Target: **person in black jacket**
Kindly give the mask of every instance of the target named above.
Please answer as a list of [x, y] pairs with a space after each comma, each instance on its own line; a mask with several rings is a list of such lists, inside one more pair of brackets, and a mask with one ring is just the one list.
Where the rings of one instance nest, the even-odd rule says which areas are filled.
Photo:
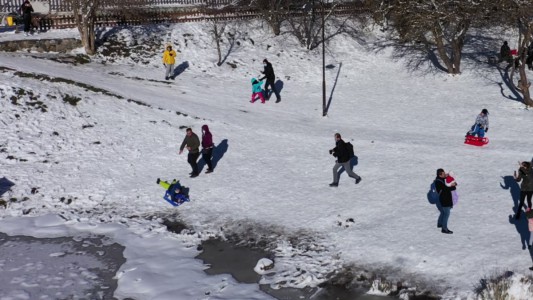
[[333, 155], [333, 156], [337, 158], [336, 163], [333, 168], [333, 182], [328, 186], [334, 187], [338, 187], [339, 178], [339, 174], [338, 172], [341, 167], [345, 167], [344, 168], [350, 177], [355, 178], [355, 183], [357, 184], [361, 181], [361, 177], [352, 171], [350, 161], [351, 160], [350, 153], [345, 143], [342, 139], [340, 134], [338, 132], [334, 135], [336, 143], [336, 147], [328, 151]]
[[270, 86], [277, 99], [275, 103], [279, 103], [281, 100], [281, 98], [275, 86], [275, 76], [273, 68], [271, 63], [266, 59], [264, 59], [263, 62], [264, 66], [264, 70], [262, 73], [264, 74], [263, 78], [259, 79], [259, 81], [260, 81], [266, 78], [266, 81], [264, 89], [267, 94], [267, 101], [270, 97], [270, 95], [268, 91], [268, 87]]
[[435, 182], [436, 191], [439, 195], [439, 198], [441, 206], [439, 209], [440, 213], [437, 226], [438, 228], [442, 228], [441, 233], [452, 234], [453, 232], [448, 229], [448, 221], [453, 205], [452, 195], [451, 191], [456, 189], [456, 183], [454, 183], [449, 187], [445, 184], [445, 179], [447, 175], [443, 169], [437, 169], [437, 176]]
[[25, 0], [21, 6], [20, 11], [23, 17], [24, 27], [24, 33], [27, 37], [28, 36], [30, 32], [32, 23], [32, 17], [31, 15], [34, 11], [32, 6], [29, 1], [30, 0]]

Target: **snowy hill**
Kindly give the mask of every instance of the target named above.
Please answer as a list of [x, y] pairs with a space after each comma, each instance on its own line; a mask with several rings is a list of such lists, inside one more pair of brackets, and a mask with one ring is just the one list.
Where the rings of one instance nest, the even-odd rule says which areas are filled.
[[[121, 224], [141, 236], [148, 231], [167, 240], [175, 235], [164, 230], [161, 217], [175, 216], [191, 226], [201, 239], [216, 235], [233, 235], [265, 241], [277, 255], [275, 274], [263, 277], [263, 283], [295, 287], [314, 286], [328, 279], [331, 272], [363, 270], [442, 295], [447, 299], [475, 298], [474, 288], [481, 279], [513, 270], [517, 277], [528, 275], [532, 260], [528, 250], [522, 250], [520, 226], [512, 221], [515, 187], [509, 179], [520, 160], [531, 160], [533, 143], [530, 126], [533, 116], [521, 103], [509, 99], [497, 69], [466, 62], [462, 76], [452, 77], [439, 73], [408, 72], [403, 60], [391, 60], [391, 49], [376, 51], [382, 39], [370, 32], [362, 33], [358, 41], [345, 34], [332, 40], [327, 49], [327, 63], [336, 67], [327, 70], [329, 116], [321, 117], [321, 60], [319, 51], [305, 51], [288, 35], [273, 37], [257, 22], [235, 26], [236, 41], [224, 65], [216, 67], [216, 53], [205, 24], [183, 24], [111, 31], [93, 63], [73, 65], [50, 60], [46, 55], [26, 53], [0, 53], [0, 123], [3, 139], [0, 143], [2, 175], [16, 184], [2, 197], [7, 206], [0, 213], [5, 222], [17, 217], [59, 214], [71, 226], [82, 224]], [[218, 152], [215, 173], [190, 179], [186, 154], [177, 154], [187, 126], [200, 135], [203, 123], [210, 126]], [[455, 171], [461, 201], [452, 211], [449, 223], [454, 235], [443, 235], [436, 226], [438, 210], [425, 198], [438, 167]], [[358, 162], [353, 170], [364, 179], [357, 185], [343, 172], [338, 188], [329, 188], [334, 160], [327, 151], [334, 147], [333, 133], [338, 132], [354, 144]], [[263, 58], [269, 58], [282, 85], [281, 102], [249, 103], [251, 92], [250, 78], [260, 75]], [[155, 184], [156, 178], [168, 179], [177, 178], [190, 187], [192, 201], [176, 210], [161, 199], [163, 190]], [[463, 136], [483, 107], [490, 111], [490, 144], [482, 148], [463, 145]], [[174, 82], [164, 82], [160, 53], [166, 43], [173, 43], [181, 52], [178, 63], [181, 72]], [[163, 299], [163, 295], [120, 278], [118, 295]], [[531, 281], [524, 281], [512, 294], [518, 300], [531, 296]], [[7, 226], [6, 233], [32, 235], [17, 226]], [[295, 268], [306, 270], [295, 275]], [[196, 237], [186, 242], [194, 245]]]

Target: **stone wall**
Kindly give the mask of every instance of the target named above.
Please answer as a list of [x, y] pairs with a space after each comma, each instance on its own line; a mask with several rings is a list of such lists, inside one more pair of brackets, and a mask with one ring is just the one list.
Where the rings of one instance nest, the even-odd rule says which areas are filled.
[[39, 52], [54, 52], [65, 53], [77, 48], [82, 47], [81, 41], [79, 39], [69, 38], [64, 39], [38, 39], [16, 40], [0, 42], [0, 51], [11, 52], [27, 50]]

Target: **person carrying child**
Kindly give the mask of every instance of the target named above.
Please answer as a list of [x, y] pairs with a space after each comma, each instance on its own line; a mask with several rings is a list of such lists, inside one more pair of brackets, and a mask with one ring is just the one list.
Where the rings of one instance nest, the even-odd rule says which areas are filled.
[[261, 99], [261, 103], [265, 104], [265, 99], [263, 95], [262, 85], [261, 82], [263, 80], [259, 80], [255, 78], [252, 78], [251, 80], [252, 86], [252, 90], [251, 103], [254, 103], [257, 96]]
[[[454, 177], [455, 176], [453, 172], [451, 171], [449, 171], [446, 175], [445, 181], [445, 185], [450, 188], [453, 187], [457, 186], [457, 184]], [[451, 191], [452, 197], [453, 206], [456, 206], [458, 202], [458, 198], [459, 198], [456, 190], [455, 189]]]

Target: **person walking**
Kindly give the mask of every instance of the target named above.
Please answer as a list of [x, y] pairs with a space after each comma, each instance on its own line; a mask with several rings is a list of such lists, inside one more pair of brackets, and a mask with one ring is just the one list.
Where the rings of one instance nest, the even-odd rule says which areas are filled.
[[259, 81], [261, 81], [266, 78], [266, 81], [264, 89], [267, 95], [267, 101], [270, 97], [270, 94], [268, 90], [269, 85], [270, 86], [277, 99], [276, 102], [277, 103], [281, 102], [281, 98], [275, 86], [275, 76], [273, 68], [271, 63], [266, 59], [263, 60], [264, 67], [264, 71], [261, 72], [264, 74], [263, 78], [259, 79]]
[[187, 160], [190, 165], [192, 169], [190, 176], [192, 178], [197, 177], [199, 174], [197, 163], [198, 158], [200, 154], [199, 151], [200, 141], [197, 135], [193, 132], [191, 128], [186, 128], [186, 135], [180, 147], [179, 155], [181, 155], [185, 147], [187, 148], [188, 152], [188, 158]]
[[24, 32], [25, 36], [29, 36], [32, 24], [32, 14], [34, 11], [32, 6], [29, 0], [25, 0], [21, 6], [20, 11], [22, 15], [23, 19], [24, 27]]
[[358, 175], [352, 171], [350, 162], [352, 157], [350, 155], [350, 151], [347, 145], [342, 139], [340, 134], [336, 133], [334, 136], [336, 143], [336, 147], [328, 151], [330, 154], [337, 158], [336, 162], [333, 168], [333, 182], [329, 186], [333, 187], [337, 187], [339, 182], [339, 174], [338, 172], [341, 167], [345, 167], [344, 168], [350, 177], [355, 178], [355, 183], [358, 184], [362, 178]]
[[514, 172], [514, 177], [517, 182], [521, 181], [520, 200], [515, 217], [515, 219], [519, 219], [522, 211], [522, 208], [527, 196], [527, 202], [528, 208], [532, 208], [533, 184], [533, 169], [530, 162], [524, 161], [519, 164], [520, 165], [519, 170]]
[[168, 45], [166, 49], [163, 54], [163, 64], [165, 67], [166, 72], [165, 75], [165, 80], [174, 79], [174, 68], [175, 60], [177, 55], [175, 51], [173, 50], [171, 45]]
[[452, 183], [451, 186], [447, 186], [445, 180], [447, 175], [443, 169], [438, 169], [436, 173], [436, 177], [435, 182], [436, 191], [439, 195], [440, 206], [439, 208], [440, 214], [438, 220], [437, 227], [442, 228], [440, 232], [447, 234], [454, 234], [448, 227], [448, 221], [453, 205], [452, 195], [452, 191], [456, 189], [456, 183]]
[[208, 125], [203, 125], [202, 128], [202, 143], [201, 141], [202, 149], [202, 157], [208, 167], [207, 171], [204, 173], [208, 174], [213, 172], [213, 168], [211, 160], [213, 151], [214, 145], [212, 138], [212, 135], [208, 127]]

